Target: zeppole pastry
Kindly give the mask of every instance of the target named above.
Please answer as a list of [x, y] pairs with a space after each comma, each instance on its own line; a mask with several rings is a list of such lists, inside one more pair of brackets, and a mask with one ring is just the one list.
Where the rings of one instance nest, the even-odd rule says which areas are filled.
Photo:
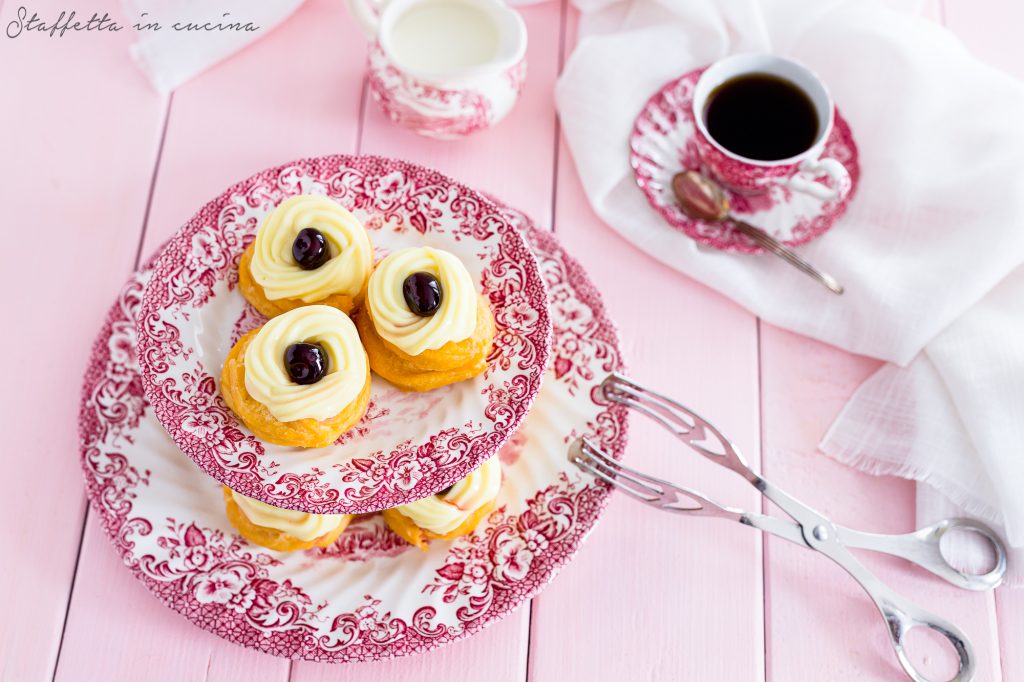
[[243, 537], [256, 544], [277, 551], [292, 551], [320, 547], [328, 547], [333, 544], [349, 524], [352, 516], [344, 514], [332, 514], [320, 515], [278, 508], [240, 494], [224, 485], [223, 492], [228, 519]]
[[425, 550], [431, 540], [448, 540], [471, 533], [479, 523], [493, 508], [501, 486], [502, 475], [498, 456], [494, 455], [467, 477], [439, 494], [404, 505], [381, 512], [389, 528], [411, 544]]
[[256, 436], [270, 443], [288, 446], [322, 447], [331, 443], [360, 420], [368, 407], [371, 381], [368, 360], [353, 322], [339, 309], [323, 305], [312, 305], [295, 309], [273, 318], [260, 328], [244, 335], [230, 350], [222, 371], [220, 389], [226, 403]]
[[239, 266], [239, 288], [244, 297], [263, 315], [272, 317], [301, 306], [316, 303], [335, 307], [349, 314], [362, 298], [373, 264], [373, 251], [368, 234], [358, 219], [347, 210], [327, 197], [315, 195], [302, 195], [289, 198], [276, 207], [263, 221], [252, 244], [243, 252]]
[[356, 314], [356, 322], [368, 355], [372, 370], [401, 389], [409, 391], [426, 391], [477, 376], [485, 371], [495, 332], [494, 320], [486, 298], [477, 293], [472, 278], [463, 263], [451, 253], [428, 247], [411, 247], [391, 253], [380, 262], [370, 277], [365, 301]]

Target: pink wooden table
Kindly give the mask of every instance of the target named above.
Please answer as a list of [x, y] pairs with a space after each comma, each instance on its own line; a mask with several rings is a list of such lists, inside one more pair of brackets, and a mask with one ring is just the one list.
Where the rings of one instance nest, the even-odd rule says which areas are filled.
[[[283, 660], [245, 650], [205, 633], [158, 603], [122, 568], [85, 501], [77, 451], [79, 384], [91, 341], [113, 296], [134, 267], [211, 196], [258, 169], [303, 156], [347, 151], [393, 155], [429, 165], [493, 193], [552, 229], [588, 268], [619, 325], [632, 374], [642, 382], [669, 389], [714, 420], [771, 479], [840, 522], [882, 532], [905, 532], [914, 526], [914, 488], [905, 481], [863, 476], [815, 454], [814, 444], [853, 389], [878, 365], [767, 325], [718, 294], [653, 261], [601, 224], [587, 204], [554, 115], [553, 83], [575, 39], [576, 14], [563, 0], [523, 9], [530, 33], [530, 73], [524, 97], [509, 119], [494, 130], [455, 144], [426, 141], [391, 127], [367, 99], [364, 75], [365, 42], [339, 0], [309, 0], [296, 15], [266, 38], [166, 97], [156, 96], [126, 57], [130, 34], [0, 38], [0, 206], [4, 206], [3, 335], [4, 496], [0, 496], [0, 680], [15, 682], [43, 680], [388, 681], [407, 679], [504, 682], [563, 680], [903, 680], [880, 618], [854, 584], [827, 560], [733, 524], [660, 515], [617, 495], [578, 558], [532, 603], [478, 636], [417, 658], [339, 667]], [[963, 626], [981, 656], [979, 680], [1024, 680], [1024, 592], [964, 593], [896, 561], [866, 555], [867, 565], [899, 590]], [[1024, 48], [1010, 27], [1024, 22], [1024, 6], [1006, 1], [933, 0], [928, 14], [960, 35], [982, 57], [1024, 78]], [[666, 437], [636, 420], [627, 457], [738, 505], [762, 504], [745, 483], [693, 457], [666, 462], [659, 454]], [[654, 334], [650, 311], [635, 295], [642, 290], [684, 301], [699, 324], [673, 330], [663, 318]], [[96, 0], [79, 11], [121, 13], [116, 0]], [[39, 0], [29, 8], [53, 17], [69, 3]], [[0, 0], [0, 27], [15, 18], [19, 2]], [[939, 671], [950, 662], [940, 653], [929, 664]], [[632, 272], [628, 287], [617, 273]]]

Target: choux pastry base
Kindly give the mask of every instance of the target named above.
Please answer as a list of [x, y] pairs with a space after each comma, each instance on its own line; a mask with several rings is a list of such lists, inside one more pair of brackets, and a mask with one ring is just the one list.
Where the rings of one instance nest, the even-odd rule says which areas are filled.
[[343, 433], [356, 424], [366, 412], [370, 396], [371, 376], [368, 369], [365, 383], [357, 398], [336, 416], [324, 421], [308, 418], [285, 422], [277, 420], [264, 405], [251, 396], [246, 389], [244, 360], [246, 349], [259, 329], [247, 333], [233, 346], [226, 359], [222, 370], [220, 389], [226, 403], [249, 429], [259, 438], [270, 443], [286, 446], [299, 446], [308, 448], [323, 447], [331, 444]]
[[264, 288], [253, 279], [250, 269], [250, 265], [253, 255], [255, 242], [246, 248], [241, 257], [239, 265], [239, 289], [246, 300], [264, 316], [271, 318], [299, 307], [314, 304], [328, 305], [339, 309], [348, 314], [361, 302], [365, 293], [365, 283], [362, 291], [355, 297], [342, 294], [333, 294], [321, 300], [309, 303], [296, 298], [288, 298], [273, 300], [266, 297]]
[[245, 538], [251, 542], [269, 549], [283, 552], [309, 549], [315, 547], [325, 548], [331, 546], [345, 529], [353, 517], [349, 514], [336, 529], [310, 541], [305, 541], [295, 537], [283, 531], [253, 524], [237, 504], [232, 495], [230, 488], [223, 486], [223, 496], [225, 501], [227, 517], [234, 528]]
[[491, 350], [496, 330], [493, 316], [486, 299], [481, 296], [478, 303], [476, 327], [471, 337], [459, 342], [450, 342], [435, 350], [428, 350], [417, 356], [408, 355], [379, 336], [374, 325], [369, 307], [365, 305], [356, 310], [354, 319], [373, 371], [402, 390], [420, 392], [434, 389], [468, 379], [483, 373], [487, 367], [487, 357]]
[[495, 505], [492, 500], [474, 512], [456, 529], [446, 534], [442, 535], [420, 528], [408, 517], [404, 515], [396, 509], [385, 509], [381, 513], [388, 526], [397, 534], [408, 542], [424, 551], [428, 549], [429, 542], [433, 540], [450, 540], [471, 533], [477, 526], [493, 509]]

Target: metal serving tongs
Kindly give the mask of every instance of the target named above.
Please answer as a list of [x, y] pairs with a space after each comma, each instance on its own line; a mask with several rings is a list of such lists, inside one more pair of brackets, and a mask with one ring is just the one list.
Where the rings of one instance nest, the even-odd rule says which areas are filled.
[[[926, 626], [950, 641], [959, 658], [959, 672], [948, 682], [965, 682], [974, 678], [975, 656], [971, 643], [955, 625], [919, 607], [887, 587], [855, 558], [849, 548], [865, 549], [903, 558], [964, 589], [989, 590], [1000, 584], [1006, 572], [1006, 549], [996, 533], [984, 524], [965, 518], [947, 519], [909, 534], [889, 535], [860, 532], [840, 526], [762, 478], [748, 466], [741, 454], [714, 426], [678, 402], [644, 388], [618, 374], [610, 374], [600, 387], [605, 399], [633, 408], [656, 421], [704, 457], [737, 473], [792, 518], [794, 522], [720, 505], [698, 492], [647, 475], [623, 465], [606, 455], [585, 437], [571, 443], [568, 457], [574, 464], [630, 496], [652, 506], [668, 511], [731, 519], [820, 552], [844, 568], [865, 590], [884, 617], [894, 650], [907, 675], [916, 682], [928, 682], [928, 678], [918, 671], [904, 651], [905, 635], [912, 629]], [[988, 539], [997, 557], [995, 568], [981, 576], [959, 571], [945, 559], [940, 550], [940, 539], [953, 528], [975, 532]]]

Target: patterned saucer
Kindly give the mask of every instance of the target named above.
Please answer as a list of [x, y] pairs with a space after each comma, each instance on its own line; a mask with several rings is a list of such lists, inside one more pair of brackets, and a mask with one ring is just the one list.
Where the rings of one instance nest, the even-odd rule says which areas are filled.
[[504, 479], [497, 507], [472, 535], [450, 542], [434, 542], [426, 553], [409, 547], [385, 526], [378, 515], [357, 518], [330, 549], [285, 554], [264, 550], [236, 535], [226, 519], [220, 486], [185, 458], [162, 428], [144, 394], [136, 354], [136, 320], [151, 270], [139, 271], [122, 290], [97, 339], [85, 377], [80, 420], [81, 460], [91, 505], [123, 561], [157, 598], [198, 626], [232, 642], [278, 656], [332, 662], [378, 660], [430, 650], [475, 633], [512, 611], [538, 592], [575, 553], [605, 507], [610, 488], [578, 472], [567, 460], [567, 445], [580, 434], [595, 437], [607, 451], [620, 456], [626, 440], [625, 408], [598, 403], [595, 390], [608, 372], [622, 369], [618, 338], [598, 295], [581, 266], [565, 253], [551, 234], [535, 229], [524, 215], [502, 208], [503, 217], [526, 233], [551, 294], [554, 341], [544, 384], [532, 415], [500, 451]]
[[[683, 170], [701, 170], [701, 161], [697, 152], [692, 105], [693, 90], [704, 68], [687, 73], [665, 85], [649, 99], [637, 116], [630, 139], [630, 161], [636, 181], [651, 205], [672, 226], [702, 244], [733, 252], [760, 253], [763, 249], [748, 237], [723, 224], [709, 223], [691, 219], [679, 208], [671, 186], [671, 177]], [[837, 110], [833, 130], [825, 146], [824, 155], [838, 160], [848, 170], [852, 184], [850, 191], [840, 199], [826, 201], [779, 186], [762, 195], [745, 195], [729, 192], [733, 214], [768, 232], [790, 246], [803, 244], [825, 233], [842, 216], [854, 194], [859, 180], [858, 152], [849, 126]]]
[[[166, 246], [153, 265], [154, 274], [144, 292], [139, 319], [139, 357], [144, 390], [156, 416], [181, 450], [210, 475], [241, 493], [276, 506], [314, 513], [367, 513], [421, 499], [457, 482], [497, 451], [524, 417], [538, 392], [549, 351], [551, 331], [546, 290], [536, 260], [522, 236], [492, 201], [436, 172], [405, 162], [369, 156], [332, 156], [300, 161], [265, 171], [230, 188], [199, 211]], [[288, 195], [325, 194], [351, 210], [368, 228], [378, 256], [405, 246], [426, 245], [446, 249], [460, 258], [490, 302], [498, 329], [485, 373], [473, 379], [424, 393], [404, 393], [375, 374], [368, 413], [356, 426], [327, 448], [303, 449], [265, 444], [245, 428], [223, 401], [216, 384], [227, 353], [240, 336], [265, 321], [237, 292], [238, 260], [265, 215]]]

